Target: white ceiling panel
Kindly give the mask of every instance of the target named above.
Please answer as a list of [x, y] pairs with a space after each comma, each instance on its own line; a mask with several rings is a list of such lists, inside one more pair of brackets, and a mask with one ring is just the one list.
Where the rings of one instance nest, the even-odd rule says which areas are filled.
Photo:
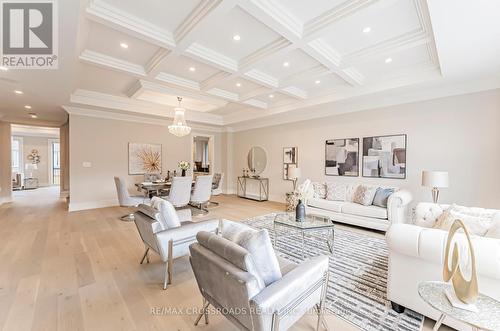
[[113, 95], [123, 96], [127, 95], [128, 91], [136, 81], [136, 79], [124, 73], [110, 70], [100, 67], [86, 64], [80, 64], [78, 70], [78, 84], [79, 88]]
[[[342, 55], [348, 54], [358, 50], [366, 48], [389, 39], [397, 37], [420, 28], [420, 24], [417, 11], [413, 0], [382, 0], [361, 10], [354, 15], [348, 16], [331, 25], [324, 33], [323, 38], [332, 48]], [[370, 28], [370, 32], [366, 33], [362, 31], [366, 28]]]
[[[151, 44], [121, 32], [112, 29], [98, 23], [91, 23], [90, 26], [88, 37], [87, 49], [97, 52], [122, 60], [141, 65], [145, 65], [159, 48]], [[122, 42], [126, 44], [128, 48], [121, 47]]]
[[281, 80], [298, 73], [301, 73], [308, 69], [318, 66], [319, 63], [300, 49], [296, 49], [286, 54], [274, 57], [266, 61], [261, 62], [255, 66], [257, 69], [265, 73]]
[[199, 0], [148, 0], [144, 1], [136, 0], [105, 0], [105, 2], [140, 19], [144, 20], [161, 28], [173, 32], [185, 19], [189, 14], [201, 1]]
[[[201, 82], [206, 79], [220, 71], [213, 67], [185, 56], [177, 56], [173, 55], [166, 58], [161, 64], [158, 69], [159, 71], [171, 74], [187, 79], [196, 81]], [[194, 68], [194, 71], [193, 71], [189, 68]]]
[[320, 15], [324, 12], [341, 4], [347, 0], [316, 0], [313, 2], [305, 0], [275, 0], [283, 9], [287, 11], [298, 20], [303, 23], [307, 22], [316, 17]]
[[[197, 41], [200, 44], [206, 47], [224, 55], [234, 60], [240, 60], [279, 38], [280, 36], [272, 30], [241, 9], [240, 7], [234, 7], [227, 15], [225, 19], [216, 21], [206, 28], [202, 30]], [[240, 36], [240, 40], [236, 41], [232, 38], [236, 35]]]
[[262, 88], [260, 85], [244, 79], [235, 77], [235, 78], [228, 79], [221, 82], [215, 87], [217, 87], [240, 95], [250, 93], [255, 90]]
[[[135, 99], [151, 102], [172, 107], [177, 107], [179, 103], [178, 102], [177, 95], [169, 94], [153, 91], [148, 90], [144, 90], [139, 92]], [[184, 109], [192, 111], [207, 112], [212, 110], [218, 108], [217, 106], [208, 102], [192, 98], [183, 97], [181, 105]]]

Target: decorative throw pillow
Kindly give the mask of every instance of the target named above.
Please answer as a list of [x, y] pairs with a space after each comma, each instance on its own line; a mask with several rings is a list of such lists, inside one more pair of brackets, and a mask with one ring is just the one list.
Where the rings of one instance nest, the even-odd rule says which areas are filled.
[[313, 197], [315, 198], [324, 199], [326, 198], [327, 191], [326, 190], [326, 185], [323, 183], [319, 183], [315, 182], [314, 184], [313, 182], [313, 187], [314, 193]]
[[354, 193], [353, 198], [353, 202], [367, 206], [372, 205], [377, 188], [378, 187], [371, 187], [363, 185], [359, 185]]
[[396, 191], [392, 188], [377, 188], [372, 204], [383, 208], [387, 208], [388, 200], [388, 198]]
[[158, 221], [161, 223], [163, 228], [167, 229], [179, 227], [181, 225], [179, 217], [176, 210], [171, 203], [161, 198], [157, 197], [153, 197], [151, 201], [151, 206], [159, 211], [159, 217]]
[[327, 200], [336, 201], [346, 201], [347, 193], [347, 186], [343, 184], [334, 183], [330, 182], [326, 182], [326, 198]]
[[486, 237], [498, 239], [500, 239], [500, 213], [496, 213], [493, 217], [493, 219], [490, 227], [486, 233], [485, 236]]
[[472, 235], [484, 236], [492, 224], [493, 218], [493, 212], [478, 208], [471, 208], [459, 206], [454, 204], [444, 211], [438, 219], [434, 227], [443, 230], [449, 231], [452, 225], [456, 219], [460, 219]]

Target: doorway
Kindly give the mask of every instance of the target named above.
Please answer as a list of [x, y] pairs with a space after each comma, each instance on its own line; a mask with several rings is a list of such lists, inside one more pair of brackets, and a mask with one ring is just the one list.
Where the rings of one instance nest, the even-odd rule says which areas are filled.
[[197, 134], [193, 134], [192, 139], [192, 156], [193, 174], [194, 176], [206, 174], [212, 174], [214, 166], [214, 140], [213, 136], [209, 135]]

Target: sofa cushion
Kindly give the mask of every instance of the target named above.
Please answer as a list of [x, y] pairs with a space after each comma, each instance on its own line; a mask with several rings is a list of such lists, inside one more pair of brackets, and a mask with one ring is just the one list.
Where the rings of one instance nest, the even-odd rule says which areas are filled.
[[313, 196], [314, 198], [325, 199], [327, 194], [326, 187], [325, 183], [323, 183], [313, 182], [312, 185], [314, 193]]
[[343, 213], [360, 216], [376, 218], [381, 219], [387, 219], [388, 217], [387, 209], [381, 207], [370, 205], [371, 206], [366, 206], [355, 203], [346, 202], [342, 205], [341, 210]]
[[471, 208], [460, 206], [454, 204], [444, 211], [438, 219], [434, 227], [435, 228], [449, 231], [456, 218], [462, 220], [465, 225], [471, 233], [475, 235], [484, 236], [492, 224], [494, 212], [490, 210], [479, 208]]
[[415, 215], [414, 224], [421, 227], [430, 228], [434, 227], [437, 220], [443, 212], [446, 205], [442, 205], [431, 203], [426, 202], [418, 203], [415, 209]]
[[364, 205], [364, 206], [368, 206], [372, 205], [373, 201], [377, 188], [378, 187], [374, 187], [363, 185], [359, 185], [354, 193], [352, 202]]
[[500, 239], [500, 211], [493, 216], [493, 219], [490, 227], [486, 233], [485, 236], [486, 237], [498, 239]]
[[346, 201], [347, 197], [347, 185], [338, 183], [328, 182], [326, 184], [326, 198], [327, 200], [336, 201]]
[[347, 202], [339, 201], [332, 201], [324, 199], [320, 199], [312, 198], [313, 199], [308, 199], [307, 202], [308, 206], [315, 207], [321, 209], [328, 210], [336, 212], [341, 212], [341, 207]]
[[394, 189], [390, 188], [382, 188], [378, 187], [376, 191], [373, 201], [373, 205], [378, 207], [387, 208], [388, 200], [390, 196], [394, 193]]

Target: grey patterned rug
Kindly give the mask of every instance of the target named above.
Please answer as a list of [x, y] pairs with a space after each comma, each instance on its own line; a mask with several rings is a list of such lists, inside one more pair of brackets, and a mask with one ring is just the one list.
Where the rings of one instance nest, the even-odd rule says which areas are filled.
[[[384, 239], [336, 228], [333, 254], [330, 253], [326, 244], [327, 231], [310, 232], [306, 235], [305, 258], [321, 255], [330, 255], [330, 273], [327, 297], [327, 308], [330, 312], [363, 330], [410, 331], [420, 331], [423, 323], [423, 316], [407, 309], [405, 313], [398, 314], [392, 310], [386, 296], [388, 264], [388, 249]], [[280, 235], [276, 249], [281, 257], [285, 258], [297, 263], [302, 261], [301, 246], [301, 235], [292, 229], [287, 232], [286, 237]], [[258, 229], [264, 228], [268, 230], [272, 240], [274, 238], [273, 227], [273, 221], [275, 214], [269, 214], [242, 221], [247, 224]], [[282, 231], [281, 226], [277, 231]]]

